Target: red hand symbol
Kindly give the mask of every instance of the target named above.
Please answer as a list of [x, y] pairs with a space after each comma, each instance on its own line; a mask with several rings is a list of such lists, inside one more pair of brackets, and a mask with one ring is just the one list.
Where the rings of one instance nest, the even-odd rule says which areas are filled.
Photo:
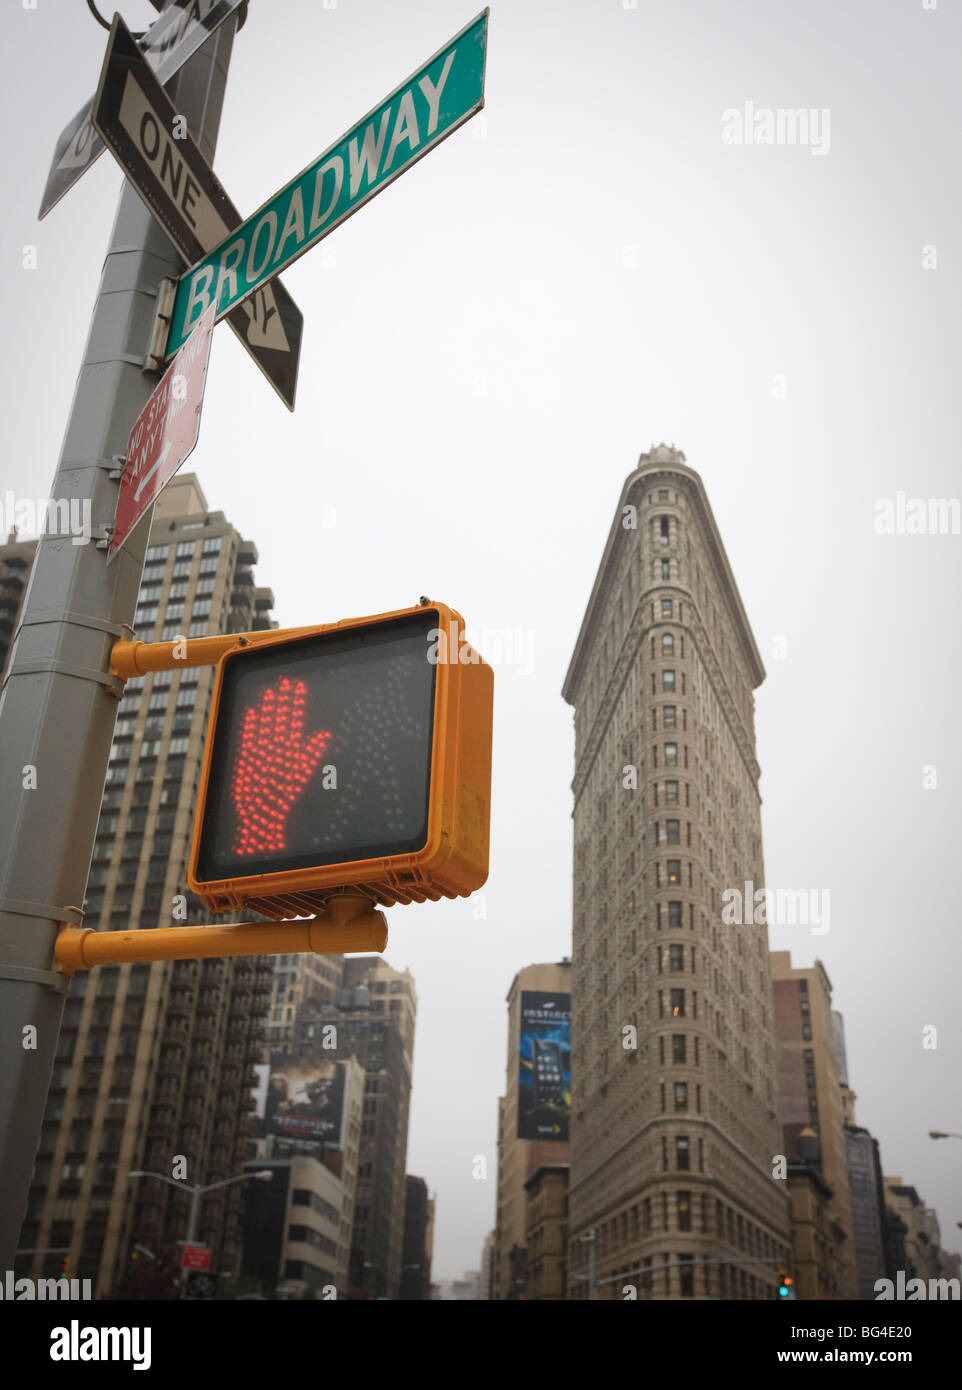
[[319, 731], [304, 742], [303, 726], [306, 689], [304, 682], [283, 677], [274, 686], [263, 691], [257, 704], [247, 706], [241, 722], [239, 745], [234, 765], [230, 794], [237, 813], [237, 825], [232, 852], [241, 856], [286, 849], [286, 821], [291, 808], [302, 793], [330, 739], [328, 731]]

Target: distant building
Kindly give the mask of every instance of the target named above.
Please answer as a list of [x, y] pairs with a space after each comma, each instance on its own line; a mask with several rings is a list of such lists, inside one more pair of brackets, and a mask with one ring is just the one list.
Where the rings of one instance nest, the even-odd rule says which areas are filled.
[[412, 974], [395, 970], [381, 956], [352, 956], [345, 958], [343, 984], [336, 997], [338, 1037], [336, 1056], [350, 1055], [359, 1059], [366, 1073], [358, 1187], [355, 1207], [350, 1282], [354, 1297], [398, 1299], [405, 1209], [407, 1149], [417, 998]]
[[902, 1177], [884, 1177], [885, 1203], [899, 1219], [904, 1227], [904, 1245], [905, 1263], [901, 1266], [908, 1276], [928, 1280], [944, 1277], [943, 1254], [941, 1250], [939, 1225], [935, 1211], [926, 1207], [914, 1186], [903, 1183]]
[[895, 1278], [895, 1272], [890, 1272], [886, 1259], [886, 1213], [882, 1169], [878, 1142], [867, 1129], [847, 1123], [845, 1131], [854, 1250], [857, 1270], [858, 1298], [865, 1300], [875, 1299], [875, 1282], [882, 1277]]
[[461, 1279], [449, 1280], [441, 1280], [437, 1286], [439, 1298], [443, 1301], [477, 1301], [480, 1296], [481, 1275], [479, 1271], [466, 1271]]
[[479, 1298], [485, 1301], [489, 1301], [493, 1298], [492, 1285], [495, 1239], [495, 1233], [492, 1229], [485, 1238], [482, 1251], [481, 1270], [481, 1280]]
[[[262, 1292], [269, 1295], [282, 1288], [297, 1296], [312, 1288], [319, 1298], [329, 1289], [335, 1297], [347, 1288], [350, 1241], [350, 1202], [341, 1179], [315, 1157], [303, 1156], [285, 1159], [258, 1159], [245, 1164], [246, 1171], [270, 1170], [274, 1176], [270, 1182], [252, 1181], [245, 1185], [242, 1274], [257, 1281]], [[345, 1207], [347, 1211], [345, 1239]]]
[[[566, 1299], [567, 1277], [568, 1200], [569, 1165], [540, 1163], [525, 1182], [527, 1198], [527, 1223], [526, 1242], [527, 1258], [526, 1299], [539, 1301]], [[543, 1151], [545, 1145], [531, 1146]]]
[[512, 1300], [525, 1297], [528, 1214], [528, 1196], [525, 1185], [531, 1171], [531, 1151], [535, 1149], [545, 1163], [568, 1164], [568, 1144], [566, 1140], [528, 1139], [519, 1136], [519, 1096], [522, 1066], [522, 995], [529, 991], [546, 994], [548, 1003], [554, 1003], [552, 995], [561, 995], [565, 1011], [569, 1008], [571, 962], [565, 960], [558, 963], [529, 965], [517, 973], [508, 992], [508, 1040], [505, 1096], [499, 1100], [497, 1203], [492, 1262], [492, 1297], [496, 1300]]
[[431, 1240], [433, 1236], [433, 1203], [429, 1196], [427, 1184], [423, 1178], [407, 1175], [405, 1190], [405, 1213], [402, 1248], [399, 1299], [410, 1301], [426, 1301], [430, 1299], [431, 1279]]
[[[274, 1055], [319, 1048], [319, 1055], [331, 1060], [356, 1059], [365, 1075], [357, 1187], [352, 1227], [352, 1253], [346, 1296], [358, 1299], [399, 1298], [406, 1194], [406, 1158], [417, 1000], [411, 972], [397, 972], [380, 956], [334, 956], [316, 958], [292, 955], [275, 958], [270, 1030]], [[433, 1198], [428, 1216], [433, 1218]]]
[[788, 1160], [788, 1184], [792, 1207], [792, 1240], [797, 1294], [800, 1299], [827, 1298], [849, 1300], [858, 1297], [843, 1100], [839, 1074], [838, 1030], [831, 1006], [832, 985], [820, 960], [811, 968], [792, 968], [790, 952], [771, 952], [777, 1060], [778, 1110], [782, 1131], [782, 1152]]

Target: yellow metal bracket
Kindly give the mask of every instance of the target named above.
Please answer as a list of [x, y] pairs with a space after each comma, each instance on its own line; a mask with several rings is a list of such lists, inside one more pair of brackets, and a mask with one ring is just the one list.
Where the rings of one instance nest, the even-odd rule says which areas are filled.
[[388, 935], [386, 917], [361, 896], [344, 895], [333, 898], [324, 912], [311, 919], [103, 932], [63, 924], [55, 944], [55, 957], [61, 971], [68, 976], [96, 965], [149, 961], [233, 957], [305, 952], [318, 954], [384, 951]]
[[175, 670], [184, 668], [216, 664], [225, 653], [282, 639], [315, 634], [319, 630], [316, 626], [285, 629], [269, 629], [252, 632], [211, 637], [187, 638], [178, 641], [151, 643], [123, 639], [116, 642], [111, 649], [110, 674], [123, 680], [161, 670]]

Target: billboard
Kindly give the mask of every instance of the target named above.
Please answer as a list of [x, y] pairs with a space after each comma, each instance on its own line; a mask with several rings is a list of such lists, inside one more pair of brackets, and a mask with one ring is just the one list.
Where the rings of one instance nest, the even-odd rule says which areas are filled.
[[570, 1059], [570, 995], [540, 991], [521, 991], [521, 1006], [518, 1105], [518, 1137], [522, 1139], [568, 1141], [571, 1092]]
[[263, 1099], [263, 1134], [288, 1142], [300, 1153], [310, 1154], [323, 1147], [342, 1147], [344, 1132], [344, 1115], [347, 1099], [347, 1063], [333, 1060], [301, 1059], [274, 1053]]

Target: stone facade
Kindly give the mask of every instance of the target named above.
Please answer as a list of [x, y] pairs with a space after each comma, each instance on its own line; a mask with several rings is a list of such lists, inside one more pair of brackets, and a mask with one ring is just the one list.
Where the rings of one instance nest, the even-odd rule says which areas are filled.
[[767, 930], [764, 924], [724, 925], [722, 892], [747, 880], [764, 885], [753, 692], [765, 675], [702, 482], [681, 452], [663, 445], [644, 455], [623, 489], [562, 693], [575, 710], [572, 1124], [568, 1296], [585, 1297], [589, 1233], [594, 1229], [596, 1297], [620, 1297], [623, 1283], [635, 1283], [642, 1298], [775, 1298], [778, 1262], [788, 1259], [788, 1198], [771, 1173], [779, 1142], [775, 1103], [775, 1058]]

